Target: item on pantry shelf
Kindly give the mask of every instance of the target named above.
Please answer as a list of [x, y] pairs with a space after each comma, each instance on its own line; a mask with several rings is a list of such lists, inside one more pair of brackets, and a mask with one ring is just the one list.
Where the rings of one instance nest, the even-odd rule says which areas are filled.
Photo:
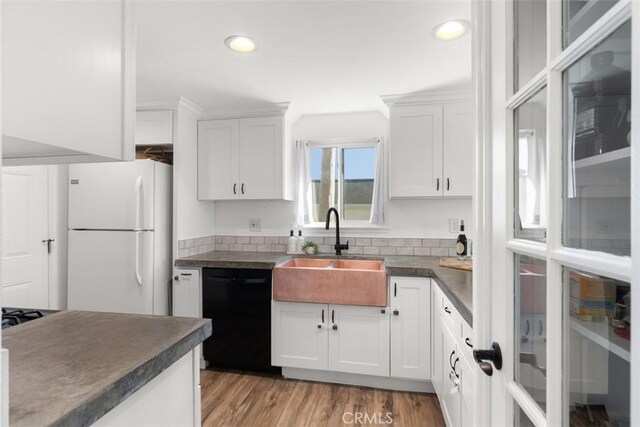
[[464, 222], [462, 219], [460, 222], [460, 233], [457, 239], [456, 247], [456, 251], [457, 255], [461, 258], [466, 256], [467, 254], [467, 239], [464, 232], [465, 231]]
[[317, 244], [312, 241], [308, 241], [303, 245], [302, 250], [303, 252], [309, 255], [318, 254], [319, 252], [319, 248]]
[[609, 317], [613, 314], [613, 310], [615, 302], [616, 285], [614, 280], [591, 275], [575, 271], [570, 271], [570, 310], [571, 314], [583, 320], [593, 320], [596, 316]]
[[294, 235], [294, 231], [292, 229], [290, 232], [290, 236], [288, 240], [287, 249], [287, 254], [292, 254], [296, 253], [297, 243], [297, 239]]
[[304, 243], [305, 245], [305, 240], [302, 236], [302, 231], [300, 230], [298, 230], [298, 235], [296, 238], [296, 253], [301, 253], [303, 249]]

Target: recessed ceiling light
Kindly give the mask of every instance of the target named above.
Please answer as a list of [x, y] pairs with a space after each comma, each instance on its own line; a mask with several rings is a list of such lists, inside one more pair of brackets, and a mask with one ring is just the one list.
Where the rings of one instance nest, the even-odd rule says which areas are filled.
[[234, 35], [229, 37], [225, 39], [225, 45], [230, 49], [236, 52], [241, 53], [248, 53], [252, 52], [255, 48], [255, 43], [251, 37], [238, 35]]
[[465, 35], [465, 34], [470, 28], [469, 22], [462, 20], [451, 20], [438, 25], [433, 29], [433, 33], [434, 37], [440, 40], [448, 41], [457, 39]]

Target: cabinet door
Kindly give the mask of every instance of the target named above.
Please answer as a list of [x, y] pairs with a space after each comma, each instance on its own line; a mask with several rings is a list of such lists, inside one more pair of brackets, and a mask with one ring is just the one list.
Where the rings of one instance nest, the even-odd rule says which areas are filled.
[[263, 117], [261, 118], [249, 118], [240, 120], [240, 134], [239, 193], [242, 199], [271, 199], [282, 198], [283, 186], [283, 117]]
[[456, 374], [458, 375], [460, 395], [460, 426], [473, 426], [473, 413], [475, 370], [474, 363], [465, 357], [462, 352], [459, 352], [459, 361], [456, 367]]
[[172, 111], [138, 111], [136, 114], [136, 145], [146, 145], [169, 144], [173, 144], [173, 119]]
[[473, 115], [470, 103], [453, 103], [444, 105], [444, 137], [443, 160], [443, 191], [444, 196], [460, 197], [465, 196], [472, 196], [473, 184], [473, 164], [474, 142]]
[[334, 371], [381, 376], [389, 376], [389, 319], [386, 309], [377, 307], [330, 305], [329, 332], [329, 370]]
[[456, 427], [460, 426], [460, 384], [459, 369], [460, 359], [457, 348], [456, 340], [453, 333], [450, 330], [446, 322], [443, 322], [443, 378], [441, 400], [442, 410], [447, 426], [452, 427]]
[[238, 120], [215, 120], [211, 121], [201, 121], [198, 125], [198, 200], [215, 200], [236, 199], [240, 193], [238, 180], [239, 130]]
[[425, 278], [414, 278], [401, 277], [392, 279], [391, 317], [391, 376], [395, 377], [426, 380], [430, 379], [431, 363], [431, 350], [430, 346], [431, 338], [430, 306], [431, 296], [431, 279]]
[[283, 302], [272, 301], [272, 365], [276, 366], [326, 370], [328, 366], [328, 334], [326, 326], [328, 315], [328, 306], [323, 304], [314, 304]]
[[2, 126], [3, 164], [27, 164], [85, 162], [109, 159], [130, 160], [135, 158], [134, 142], [135, 130], [134, 114], [136, 101], [135, 38], [135, 2], [119, 0], [115, 1], [19, 1], [3, 2], [2, 33]]
[[435, 390], [438, 395], [442, 395], [443, 370], [443, 335], [442, 320], [440, 316], [439, 311], [442, 299], [438, 286], [434, 285], [432, 287], [431, 309], [432, 319], [432, 339], [431, 343], [432, 349], [432, 362], [431, 379]]
[[175, 269], [172, 292], [172, 315], [183, 317], [194, 317], [198, 318], [202, 317], [202, 301], [201, 292], [200, 269], [181, 269]]
[[443, 190], [442, 173], [443, 123], [443, 108], [441, 104], [431, 105], [401, 106], [391, 108], [390, 170], [390, 197], [417, 197], [440, 196]]

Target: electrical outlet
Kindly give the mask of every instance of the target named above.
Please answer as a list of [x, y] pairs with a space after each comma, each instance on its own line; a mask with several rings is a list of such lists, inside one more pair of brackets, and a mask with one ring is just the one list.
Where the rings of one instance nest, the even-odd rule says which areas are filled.
[[449, 218], [449, 232], [452, 233], [459, 233], [460, 229], [460, 220], [457, 218]]
[[249, 230], [252, 231], [261, 231], [262, 229], [262, 220], [259, 218], [251, 218], [250, 221]]

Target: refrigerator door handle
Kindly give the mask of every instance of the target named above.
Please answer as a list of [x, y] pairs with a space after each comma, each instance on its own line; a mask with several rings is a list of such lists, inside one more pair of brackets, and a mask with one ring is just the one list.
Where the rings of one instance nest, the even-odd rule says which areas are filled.
[[143, 232], [136, 232], [135, 243], [135, 273], [134, 271], [136, 281], [139, 286], [143, 285], [142, 277], [140, 273], [140, 240], [142, 233]]
[[137, 230], [141, 229], [141, 219], [140, 217], [142, 208], [141, 204], [142, 204], [143, 176], [138, 176], [136, 180], [135, 186], [136, 196], [136, 211], [135, 226]]

